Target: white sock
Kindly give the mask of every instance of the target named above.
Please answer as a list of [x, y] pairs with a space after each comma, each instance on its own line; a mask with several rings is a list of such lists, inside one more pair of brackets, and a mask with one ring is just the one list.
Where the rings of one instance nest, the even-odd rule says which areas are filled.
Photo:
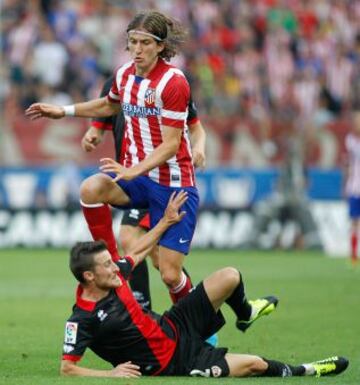
[[305, 369], [305, 375], [307, 376], [311, 376], [315, 374], [315, 369], [313, 365], [311, 364], [302, 364], [302, 365]]

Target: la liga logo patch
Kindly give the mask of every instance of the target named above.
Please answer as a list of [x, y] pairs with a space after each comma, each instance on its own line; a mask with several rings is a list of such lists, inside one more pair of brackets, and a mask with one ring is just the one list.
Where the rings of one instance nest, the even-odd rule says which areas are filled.
[[66, 323], [65, 332], [65, 343], [68, 344], [76, 344], [77, 335], [78, 327], [78, 323], [74, 322], [68, 322]]

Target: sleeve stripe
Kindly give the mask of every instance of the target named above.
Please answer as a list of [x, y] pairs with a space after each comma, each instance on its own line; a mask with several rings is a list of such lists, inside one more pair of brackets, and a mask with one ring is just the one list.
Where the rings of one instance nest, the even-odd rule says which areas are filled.
[[120, 96], [112, 91], [113, 90], [110, 90], [108, 96], [110, 98], [118, 101], [120, 100]]
[[130, 256], [125, 256], [124, 258], [130, 263], [132, 270], [134, 267], [134, 263], [135, 265], [134, 259]]
[[93, 120], [95, 121], [92, 121], [91, 125], [97, 129], [102, 130], [107, 130], [112, 131], [112, 124], [110, 123], [106, 123]]
[[165, 118], [163, 118], [161, 122], [161, 124], [164, 126], [168, 126], [183, 129], [185, 125], [185, 122], [182, 120], [176, 120]]
[[111, 95], [107, 95], [108, 100], [112, 103], [119, 103], [119, 100], [113, 99], [109, 96]]
[[190, 125], [194, 124], [199, 122], [199, 118], [197, 117], [193, 117], [195, 118], [189, 119], [187, 120], [187, 124]]
[[183, 112], [177, 112], [169, 110], [162, 109], [161, 112], [162, 117], [176, 120], [185, 120], [187, 116], [187, 111]]
[[71, 361], [76, 362], [81, 360], [82, 356], [71, 355], [67, 355], [65, 353], [62, 357], [63, 360]]

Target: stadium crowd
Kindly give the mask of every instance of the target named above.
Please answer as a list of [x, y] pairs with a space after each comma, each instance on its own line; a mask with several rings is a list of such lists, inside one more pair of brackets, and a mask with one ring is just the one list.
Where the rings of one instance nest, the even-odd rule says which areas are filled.
[[[275, 120], [283, 122], [288, 131], [321, 127], [360, 104], [360, 3], [354, 0], [319, 0], [315, 2], [307, 0], [178, 0], [170, 2], [159, 0], [119, 1], [103, 0], [34, 0], [25, 2], [20, 0], [3, 0], [1, 16], [2, 81], [0, 91], [0, 99], [6, 113], [22, 111], [34, 101], [67, 104], [94, 97], [98, 94], [105, 78], [119, 65], [127, 61], [125, 28], [134, 13], [140, 10], [156, 8], [178, 19], [188, 28], [189, 36], [182, 52], [175, 64], [184, 70], [191, 84], [200, 113], [216, 123], [224, 141], [231, 142], [238, 127], [235, 119], [252, 122], [258, 128], [256, 133], [264, 142], [274, 134], [270, 123]], [[225, 116], [226, 124], [220, 125]]]

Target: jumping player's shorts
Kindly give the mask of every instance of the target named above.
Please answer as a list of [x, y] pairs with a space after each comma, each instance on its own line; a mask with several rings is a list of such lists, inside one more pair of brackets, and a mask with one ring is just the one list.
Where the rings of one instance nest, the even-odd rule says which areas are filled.
[[134, 209], [125, 210], [122, 217], [121, 221], [121, 225], [126, 225], [136, 227], [138, 226], [146, 230], [149, 230], [150, 226], [150, 218], [149, 213], [147, 209], [138, 209], [132, 208]]
[[355, 219], [359, 219], [360, 217], [360, 197], [356, 196], [351, 196], [348, 198], [349, 210], [349, 214], [350, 218]]
[[[199, 197], [196, 187], [172, 187], [160, 185], [149, 178], [145, 176], [140, 176], [130, 181], [120, 180], [117, 183], [129, 197], [131, 201], [127, 206], [122, 206], [112, 205], [121, 209], [128, 208], [148, 208], [150, 216], [150, 228], [154, 227], [162, 217], [167, 206], [170, 197], [173, 192], [179, 192], [183, 190], [188, 193], [188, 198], [182, 207], [180, 211], [186, 211], [186, 214], [181, 221], [173, 225], [164, 233], [159, 242], [160, 245], [184, 254], [188, 253], [195, 229], [197, 212], [199, 204]], [[108, 173], [112, 178], [116, 175], [112, 173]]]
[[219, 310], [216, 314], [204, 289], [203, 283], [201, 283], [193, 288], [191, 292], [172, 307], [164, 316], [169, 318], [175, 325], [178, 333], [178, 342], [175, 354], [170, 363], [160, 375], [187, 375], [209, 377], [224, 377], [229, 375], [229, 368], [225, 358], [228, 349], [224, 348], [215, 348], [205, 342], [207, 338], [217, 332], [225, 323], [225, 319]]

